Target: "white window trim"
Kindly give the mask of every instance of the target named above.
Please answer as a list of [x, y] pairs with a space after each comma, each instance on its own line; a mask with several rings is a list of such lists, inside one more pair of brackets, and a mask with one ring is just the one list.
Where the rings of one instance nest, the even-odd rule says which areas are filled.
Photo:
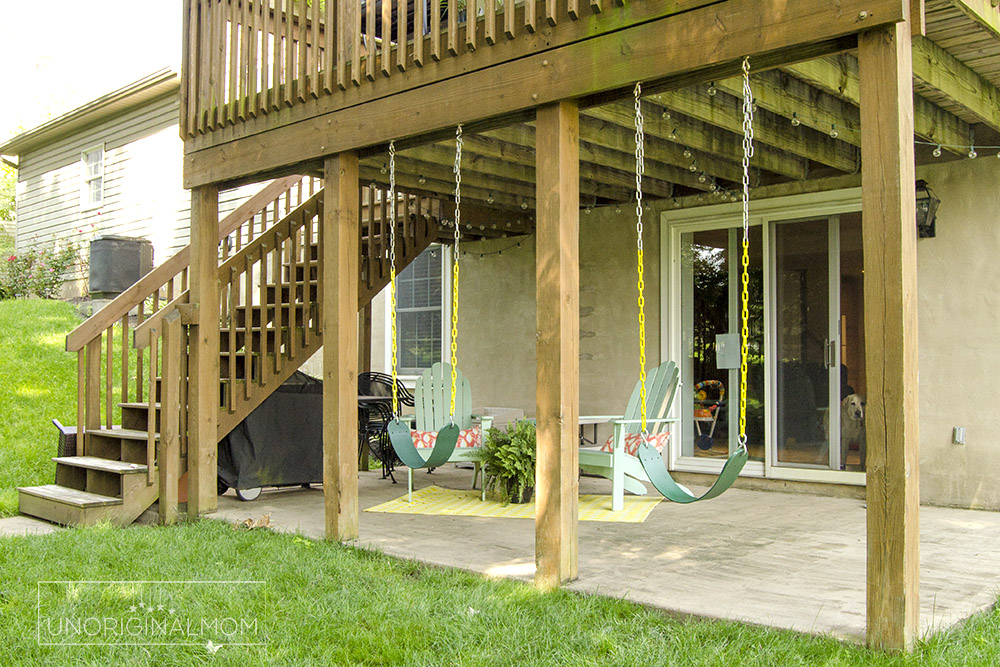
[[[105, 144], [101, 143], [82, 150], [80, 159], [81, 171], [80, 206], [80, 211], [91, 211], [103, 207], [105, 184]], [[100, 165], [100, 171], [99, 175], [93, 176], [88, 175], [86, 158], [87, 154], [99, 150], [101, 156]], [[89, 183], [97, 178], [101, 178], [101, 198], [96, 202], [89, 202]]]
[[[661, 213], [661, 255], [661, 359], [680, 359], [682, 353], [680, 300], [677, 296], [681, 283], [681, 267], [674, 250], [680, 246], [680, 234], [687, 232], [736, 226], [740, 224], [743, 204], [737, 202], [677, 211], [668, 210]], [[767, 233], [770, 222], [850, 213], [861, 210], [861, 188], [797, 195], [751, 202], [750, 225], [762, 225], [762, 239], [768, 244]], [[771, 461], [771, 445], [767, 443], [764, 463], [748, 462], [741, 476], [793, 481], [830, 483], [865, 486], [866, 473], [776, 466]], [[722, 461], [706, 461], [681, 456], [680, 445], [682, 438], [676, 438], [668, 449], [668, 464], [671, 470], [719, 474]], [[765, 430], [769, 439], [773, 437], [772, 410], [768, 409], [765, 415]], [[770, 399], [773, 381], [769, 370], [765, 378], [765, 392]], [[765, 255], [765, 294], [769, 294], [769, 266]], [[770, 341], [770, 318], [765, 316], [765, 340]], [[681, 417], [679, 404], [675, 403], [671, 417]]]
[[[443, 251], [442, 284], [442, 340], [441, 359], [450, 363], [451, 327], [452, 278], [453, 272], [453, 254], [450, 246], [433, 243], [427, 249], [437, 246]], [[384, 367], [387, 373], [391, 373], [392, 363], [391, 298], [385, 298], [384, 317]], [[406, 387], [413, 389], [420, 375], [410, 374], [400, 374], [398, 377]]]

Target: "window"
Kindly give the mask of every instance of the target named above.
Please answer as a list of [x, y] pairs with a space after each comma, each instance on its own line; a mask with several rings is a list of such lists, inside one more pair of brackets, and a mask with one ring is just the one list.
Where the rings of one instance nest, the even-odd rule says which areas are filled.
[[400, 372], [404, 374], [418, 374], [442, 359], [443, 339], [443, 284], [445, 253], [443, 247], [435, 245], [427, 249], [399, 274], [397, 281], [397, 329], [398, 361]]
[[103, 178], [104, 146], [102, 145], [83, 151], [81, 160], [83, 169], [81, 189], [81, 209], [86, 210], [100, 207], [103, 201]]

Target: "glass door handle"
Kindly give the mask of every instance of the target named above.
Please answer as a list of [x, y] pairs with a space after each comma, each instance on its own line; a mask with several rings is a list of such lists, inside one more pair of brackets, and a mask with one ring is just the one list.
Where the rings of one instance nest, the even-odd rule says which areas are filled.
[[837, 342], [836, 340], [825, 339], [824, 344], [824, 364], [827, 369], [832, 368], [835, 364], [836, 360]]

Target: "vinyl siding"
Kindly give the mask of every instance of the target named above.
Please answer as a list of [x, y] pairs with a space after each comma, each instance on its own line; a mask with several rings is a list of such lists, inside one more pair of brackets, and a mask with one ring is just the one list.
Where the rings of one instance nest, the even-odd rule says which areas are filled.
[[[190, 195], [182, 186], [183, 143], [178, 136], [178, 100], [171, 94], [124, 112], [117, 117], [20, 156], [18, 176], [16, 245], [19, 252], [44, 245], [81, 243], [85, 254], [90, 240], [104, 234], [147, 238], [154, 246], [154, 263], [160, 264], [189, 243]], [[102, 205], [97, 209], [81, 210], [82, 152], [100, 144], [104, 144], [104, 188]], [[229, 213], [263, 186], [252, 185], [220, 193], [220, 217]]]

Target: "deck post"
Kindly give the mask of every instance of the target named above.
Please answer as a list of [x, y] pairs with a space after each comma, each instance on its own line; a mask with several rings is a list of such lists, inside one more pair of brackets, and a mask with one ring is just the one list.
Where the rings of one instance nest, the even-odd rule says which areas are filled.
[[325, 534], [327, 539], [342, 542], [357, 539], [359, 516], [358, 487], [358, 417], [357, 413], [359, 246], [359, 168], [357, 152], [346, 152], [325, 158], [325, 192], [322, 218], [323, 250], [321, 276], [324, 285], [322, 310], [324, 338], [323, 373], [323, 419]]
[[220, 350], [219, 331], [218, 236], [219, 219], [218, 208], [218, 186], [211, 184], [191, 189], [190, 268], [190, 303], [198, 305], [190, 335], [189, 439], [188, 458], [188, 513], [192, 518], [217, 510], [217, 429], [220, 379], [219, 356]]
[[578, 570], [578, 531], [579, 304], [579, 110], [576, 102], [562, 101], [538, 108], [536, 136], [536, 239], [537, 377], [536, 400], [537, 422], [536, 507], [536, 585], [546, 590], [577, 578]]
[[872, 649], [902, 650], [911, 646], [919, 630], [919, 509], [917, 296], [911, 26], [908, 21], [861, 33], [859, 43], [862, 143], [863, 227], [867, 402], [866, 420], [867, 458], [867, 642]]

